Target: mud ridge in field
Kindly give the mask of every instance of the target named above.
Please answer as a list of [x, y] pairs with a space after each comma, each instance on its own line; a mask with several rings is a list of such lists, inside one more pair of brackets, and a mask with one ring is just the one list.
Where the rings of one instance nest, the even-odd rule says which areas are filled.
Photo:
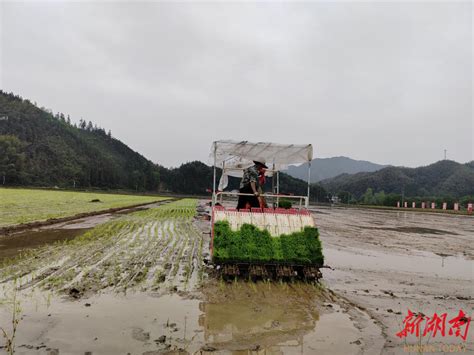
[[4, 235], [8, 235], [41, 227], [54, 225], [66, 222], [71, 222], [79, 219], [113, 213], [127, 213], [139, 210], [147, 207], [165, 202], [169, 202], [169, 200], [157, 200], [157, 201], [138, 204], [128, 206], [118, 207], [95, 211], [80, 213], [71, 216], [51, 218], [47, 219], [47, 220], [30, 222], [7, 226], [0, 227], [0, 236]]
[[450, 231], [442, 230], [429, 228], [415, 227], [397, 227], [393, 228], [389, 227], [377, 227], [361, 226], [357, 226], [358, 228], [374, 230], [383, 230], [399, 232], [410, 233], [421, 234], [450, 235], [458, 235], [460, 234]]
[[28, 251], [19, 257], [5, 262], [0, 270], [0, 285], [14, 280], [17, 287], [22, 290], [39, 286], [43, 289], [55, 291], [77, 298], [90, 295], [103, 290], [126, 292], [130, 290], [151, 291], [165, 290], [184, 291], [194, 289], [202, 279], [201, 265], [202, 261], [203, 234], [192, 224], [195, 215], [196, 201], [185, 199], [154, 208], [125, 215], [96, 227], [70, 241], [59, 242]]

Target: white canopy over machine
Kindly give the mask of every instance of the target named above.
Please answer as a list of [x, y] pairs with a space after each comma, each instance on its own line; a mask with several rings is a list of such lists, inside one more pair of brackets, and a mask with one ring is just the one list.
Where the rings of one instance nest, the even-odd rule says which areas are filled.
[[313, 158], [313, 148], [311, 144], [285, 144], [262, 142], [255, 143], [246, 141], [220, 140], [212, 143], [210, 155], [211, 164], [214, 166], [214, 175], [213, 196], [216, 192], [216, 167], [222, 168], [223, 172], [219, 186], [219, 190], [223, 190], [227, 185], [227, 176], [242, 177], [243, 170], [253, 165], [253, 161], [259, 161], [265, 163], [268, 167], [268, 171], [266, 175], [271, 176], [276, 172], [286, 169], [291, 164], [295, 164], [308, 163], [308, 199], [309, 197], [310, 169], [311, 161]]
[[263, 160], [271, 171], [278, 171], [286, 169], [291, 164], [299, 164], [309, 162], [313, 159], [313, 148], [311, 144], [299, 145], [261, 142], [255, 143], [245, 141], [221, 140], [213, 142], [211, 149], [210, 156], [211, 161], [214, 166], [222, 167], [229, 172], [228, 175], [241, 177], [244, 169], [252, 165], [254, 160], [260, 161]]

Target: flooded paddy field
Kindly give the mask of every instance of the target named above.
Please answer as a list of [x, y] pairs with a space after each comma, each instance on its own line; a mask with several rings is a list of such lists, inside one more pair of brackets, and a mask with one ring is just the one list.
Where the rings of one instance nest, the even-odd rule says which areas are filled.
[[449, 327], [446, 320], [446, 336], [420, 337], [411, 336], [401, 339], [395, 335], [403, 329], [403, 322], [409, 310], [431, 317], [436, 312], [440, 315], [446, 312], [449, 319], [458, 314], [459, 310], [463, 310], [468, 316], [472, 318], [474, 306], [474, 288], [473, 284], [474, 268], [474, 218], [467, 216], [459, 216], [425, 213], [336, 208], [328, 209], [314, 209], [314, 214], [321, 232], [326, 261], [334, 270], [324, 269], [323, 276], [326, 287], [355, 305], [363, 308], [381, 328], [384, 340], [383, 353], [391, 354], [416, 353], [413, 349], [405, 346], [411, 344], [429, 345], [427, 353], [460, 351], [469, 352], [474, 350], [472, 328], [466, 340], [448, 334]]
[[40, 221], [38, 226], [26, 228], [26, 230], [20, 229], [20, 231], [7, 231], [2, 233], [0, 229], [0, 263], [6, 259], [16, 257], [23, 253], [28, 252], [28, 250], [37, 248], [55, 242], [65, 242], [73, 239], [91, 229], [99, 225], [118, 218], [122, 215], [153, 208], [172, 202], [172, 198], [162, 201], [129, 208], [121, 208], [116, 211], [90, 215], [62, 222], [58, 222], [44, 225]]
[[[23, 234], [16, 244], [23, 254], [12, 260], [5, 259], [0, 271], [0, 325], [11, 339], [14, 332], [15, 354], [266, 354], [354, 354], [405, 353], [402, 340], [395, 336], [408, 309], [427, 313], [434, 311], [452, 313], [460, 309], [472, 314], [472, 225], [468, 217], [401, 214], [397, 212], [350, 209], [314, 209], [314, 215], [321, 233], [327, 264], [334, 269], [323, 269], [324, 280], [319, 284], [272, 281], [251, 282], [244, 280], [223, 282], [209, 264], [209, 223], [205, 218], [206, 202], [184, 199], [127, 214], [98, 217], [48, 227], [54, 232], [37, 231], [49, 235], [64, 230], [63, 239], [34, 248], [21, 249], [22, 242], [27, 247], [28, 239]], [[472, 350], [472, 336], [468, 335], [467, 350]], [[7, 342], [0, 342], [1, 351], [7, 353]], [[434, 239], [445, 246], [440, 249]]]

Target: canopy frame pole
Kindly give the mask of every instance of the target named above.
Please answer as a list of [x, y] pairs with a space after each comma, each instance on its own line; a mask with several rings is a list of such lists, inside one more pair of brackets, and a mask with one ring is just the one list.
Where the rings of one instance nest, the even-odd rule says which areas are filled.
[[212, 202], [212, 206], [213, 208], [216, 202], [216, 170], [217, 152], [217, 142], [214, 142], [214, 154], [213, 173], [213, 187]]
[[277, 188], [276, 186], [277, 192], [277, 199], [276, 206], [278, 209], [279, 205], [279, 196], [280, 192], [279, 187], [279, 171], [277, 171]]
[[[273, 172], [272, 177], [272, 194], [275, 194], [276, 190], [275, 183], [275, 175]], [[274, 171], [275, 167], [275, 165], [273, 162], [272, 170]], [[272, 204], [274, 205], [275, 203], [274, 198], [272, 198]]]
[[305, 208], [307, 208], [309, 207], [310, 189], [311, 170], [311, 160], [309, 160], [308, 163], [308, 177], [307, 194], [307, 199], [305, 205], [306, 205]]
[[[225, 171], [225, 159], [222, 164], [222, 171], [221, 180], [223, 176]], [[223, 203], [223, 195], [221, 195], [220, 202], [222, 206]], [[216, 199], [217, 201], [217, 198]]]

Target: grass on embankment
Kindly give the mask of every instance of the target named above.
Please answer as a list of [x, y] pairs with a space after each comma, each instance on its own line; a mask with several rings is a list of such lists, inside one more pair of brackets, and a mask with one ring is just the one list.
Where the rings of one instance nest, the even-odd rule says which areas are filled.
[[[42, 221], [52, 218], [60, 218], [73, 216], [82, 213], [87, 213], [110, 209], [137, 205], [167, 199], [163, 197], [113, 194], [89, 192], [56, 191], [46, 190], [20, 189], [0, 188], [0, 227], [10, 226], [24, 223]], [[97, 199], [101, 202], [90, 202]]]

